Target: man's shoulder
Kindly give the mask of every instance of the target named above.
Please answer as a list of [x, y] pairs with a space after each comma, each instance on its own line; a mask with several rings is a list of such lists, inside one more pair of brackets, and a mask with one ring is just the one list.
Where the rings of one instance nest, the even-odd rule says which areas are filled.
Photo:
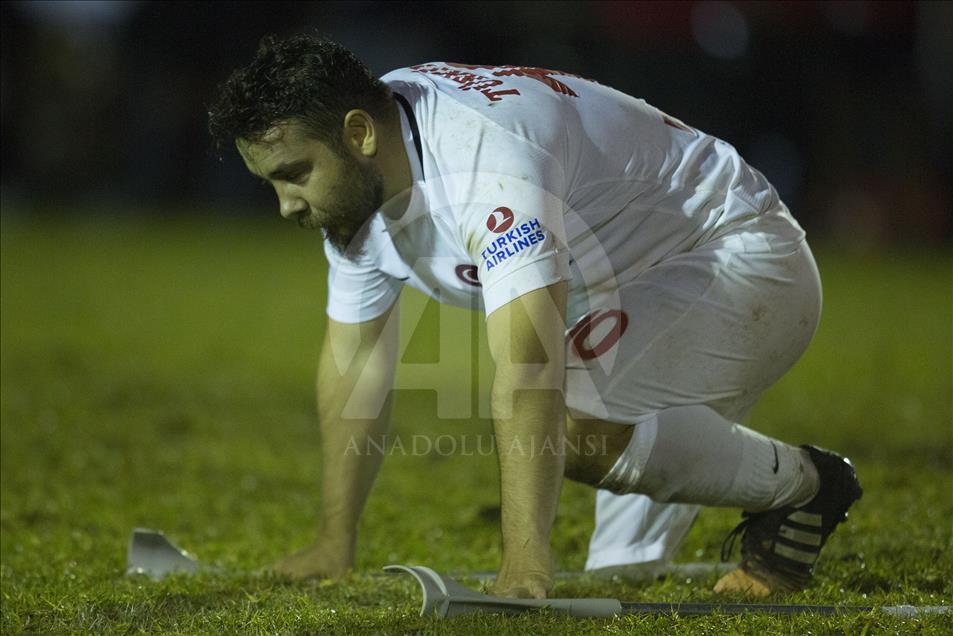
[[[407, 99], [415, 112], [424, 142], [440, 160], [458, 168], [468, 157], [474, 160], [492, 155], [494, 164], [507, 159], [521, 163], [527, 160], [536, 160], [540, 151], [555, 155], [568, 129], [566, 121], [575, 121], [564, 110], [573, 106], [562, 102], [557, 94], [538, 81], [528, 81], [526, 72], [519, 76], [513, 72], [514, 67], [500, 67], [442, 62], [428, 62], [395, 70], [382, 77], [394, 92]], [[473, 153], [475, 148], [484, 148], [484, 153]]]
[[440, 91], [459, 98], [472, 97], [475, 103], [487, 106], [513, 105], [529, 101], [537, 102], [542, 98], [554, 98], [561, 96], [578, 97], [582, 86], [597, 84], [572, 73], [538, 67], [507, 65], [486, 65], [436, 61], [422, 63], [392, 71], [381, 79], [387, 83], [403, 81], [429, 85]]

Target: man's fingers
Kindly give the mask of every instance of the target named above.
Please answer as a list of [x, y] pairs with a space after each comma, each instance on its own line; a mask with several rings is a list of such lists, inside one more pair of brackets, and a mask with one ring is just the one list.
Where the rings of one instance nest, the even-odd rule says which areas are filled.
[[281, 559], [266, 567], [265, 570], [279, 578], [286, 578], [296, 580], [309, 579], [340, 578], [348, 572], [349, 567], [334, 558], [322, 546], [312, 546]]

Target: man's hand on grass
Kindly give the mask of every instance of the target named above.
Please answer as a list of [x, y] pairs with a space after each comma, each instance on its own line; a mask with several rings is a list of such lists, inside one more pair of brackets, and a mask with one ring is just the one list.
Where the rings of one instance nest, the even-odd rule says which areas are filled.
[[345, 575], [353, 567], [353, 557], [349, 555], [347, 550], [332, 547], [328, 542], [319, 541], [303, 549], [279, 560], [266, 568], [267, 571], [276, 575], [293, 579], [324, 578], [336, 579]]
[[548, 554], [533, 558], [521, 557], [517, 559], [509, 559], [504, 556], [502, 567], [490, 592], [496, 596], [545, 599], [553, 587], [554, 577], [554, 566], [551, 558]]

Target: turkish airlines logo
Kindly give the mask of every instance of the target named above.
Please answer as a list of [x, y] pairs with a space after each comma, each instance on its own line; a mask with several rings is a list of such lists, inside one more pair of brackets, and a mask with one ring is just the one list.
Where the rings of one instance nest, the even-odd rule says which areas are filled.
[[[627, 328], [629, 320], [627, 315], [623, 310], [597, 310], [585, 316], [572, 329], [566, 337], [571, 341], [573, 348], [582, 360], [592, 360], [602, 355], [612, 348], [619, 340]], [[592, 342], [592, 337], [602, 322], [613, 321], [597, 331], [601, 336], [597, 342]]]
[[502, 233], [507, 231], [513, 225], [514, 219], [514, 213], [509, 208], [501, 206], [495, 209], [487, 218], [486, 225], [489, 230], [496, 233]]
[[480, 287], [482, 286], [478, 278], [478, 270], [477, 266], [469, 264], [461, 264], [456, 266], [455, 272], [458, 278], [463, 282], [473, 286]]

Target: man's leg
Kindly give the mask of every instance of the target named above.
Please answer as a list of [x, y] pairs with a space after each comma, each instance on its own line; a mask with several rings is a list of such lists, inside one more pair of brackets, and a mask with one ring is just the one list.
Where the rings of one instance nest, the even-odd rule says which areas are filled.
[[704, 405], [664, 409], [636, 425], [629, 443], [599, 485], [619, 494], [639, 492], [659, 501], [674, 501], [743, 508], [745, 520], [736, 528], [723, 548], [723, 559], [730, 553], [734, 535], [742, 535], [742, 561], [738, 568], [721, 578], [715, 588], [715, 592], [739, 592], [762, 597], [777, 591], [793, 591], [805, 587], [813, 575], [813, 567], [824, 545], [836, 526], [847, 518], [847, 510], [863, 494], [851, 463], [834, 452], [810, 446], [797, 448], [728, 421]]
[[[698, 515], [702, 506], [695, 504], [657, 502], [645, 494], [616, 494], [606, 489], [597, 489], [595, 509], [595, 527], [589, 543], [589, 552], [585, 569], [612, 572], [624, 572], [626, 578], [636, 580], [650, 580], [664, 575]], [[729, 418], [740, 421], [758, 399], [760, 394], [746, 394], [744, 397], [719, 405]], [[611, 466], [606, 466], [596, 483], [604, 478]], [[617, 440], [616, 447], [620, 453], [622, 449]]]
[[591, 542], [587, 570], [625, 565], [634, 578], [650, 578], [663, 572], [689, 529], [700, 505], [740, 507], [752, 512], [802, 505], [811, 500], [818, 491], [818, 475], [808, 452], [724, 419], [708, 406], [700, 405], [664, 409], [646, 416], [634, 427], [607, 423], [571, 422], [569, 429], [571, 436], [598, 435], [606, 439], [606, 456], [592, 462], [576, 456], [566, 463], [569, 477], [605, 489], [598, 492], [597, 524]]
[[[601, 488], [597, 490], [595, 509], [595, 527], [590, 540], [588, 556], [585, 569], [615, 571], [622, 567], [628, 579], [649, 580], [664, 575], [701, 510], [701, 506], [694, 504], [659, 502], [644, 494], [617, 494]], [[761, 395], [750, 393], [719, 405], [726, 416], [736, 421], [741, 421]], [[600, 482], [607, 471], [600, 476]]]
[[660, 502], [698, 503], [711, 506], [738, 507], [755, 513], [788, 505], [799, 506], [813, 498], [818, 488], [818, 475], [806, 450], [766, 436], [724, 418], [706, 405], [670, 407], [649, 415], [636, 425], [629, 442], [598, 486], [619, 494], [642, 493]]
[[[596, 525], [589, 544], [589, 552], [585, 568], [589, 571], [609, 568], [608, 572], [622, 575], [631, 580], [651, 580], [664, 572], [693, 522], [699, 509], [698, 505], [661, 503], [641, 494], [617, 495], [607, 490], [599, 489], [596, 498]], [[583, 449], [600, 448], [599, 454], [591, 453], [588, 459], [570, 454], [567, 458], [567, 478], [594, 486], [601, 481], [630, 442], [632, 426], [594, 420], [577, 420], [567, 417], [567, 438]]]
[[609, 491], [598, 489], [596, 497], [596, 526], [589, 543], [589, 552], [585, 570], [595, 570], [625, 566], [630, 578], [643, 579], [652, 579], [663, 574], [692, 524], [700, 507], [692, 504], [659, 503], [644, 495], [638, 494], [617, 495]]
[[[756, 232], [726, 238], [706, 249], [669, 260], [637, 277], [622, 290], [623, 305], [629, 312], [631, 326], [619, 344], [621, 365], [616, 364], [605, 382], [596, 377], [600, 369], [590, 368], [603, 400], [616, 422], [632, 421], [670, 407], [708, 405], [713, 412], [696, 412], [716, 417], [742, 411], [790, 368], [807, 346], [816, 325], [820, 302], [818, 278], [808, 249], [798, 241], [774, 242], [774, 237]], [[595, 535], [603, 554], [625, 554], [627, 546], [652, 544], [644, 514], [651, 508], [635, 505], [629, 513], [619, 506], [614, 513], [600, 516]], [[586, 396], [573, 396], [571, 377], [568, 404], [586, 413]], [[673, 527], [666, 550], [670, 555], [684, 534]], [[671, 494], [655, 493], [657, 499], [687, 496], [683, 488]], [[677, 417], [663, 416], [661, 420], [678, 422], [691, 412], [681, 412]], [[731, 495], [723, 499], [723, 505], [746, 502]], [[687, 500], [714, 503], [707, 493]], [[797, 457], [800, 450], [782, 446], [782, 453]], [[629, 516], [630, 535], [619, 529], [627, 525], [620, 516]], [[768, 443], [771, 453], [769, 469], [773, 475], [774, 447]], [[665, 510], [665, 504], [656, 504], [656, 511]], [[760, 445], [750, 439], [748, 446], [754, 448]], [[728, 420], [722, 430], [733, 425]]]

